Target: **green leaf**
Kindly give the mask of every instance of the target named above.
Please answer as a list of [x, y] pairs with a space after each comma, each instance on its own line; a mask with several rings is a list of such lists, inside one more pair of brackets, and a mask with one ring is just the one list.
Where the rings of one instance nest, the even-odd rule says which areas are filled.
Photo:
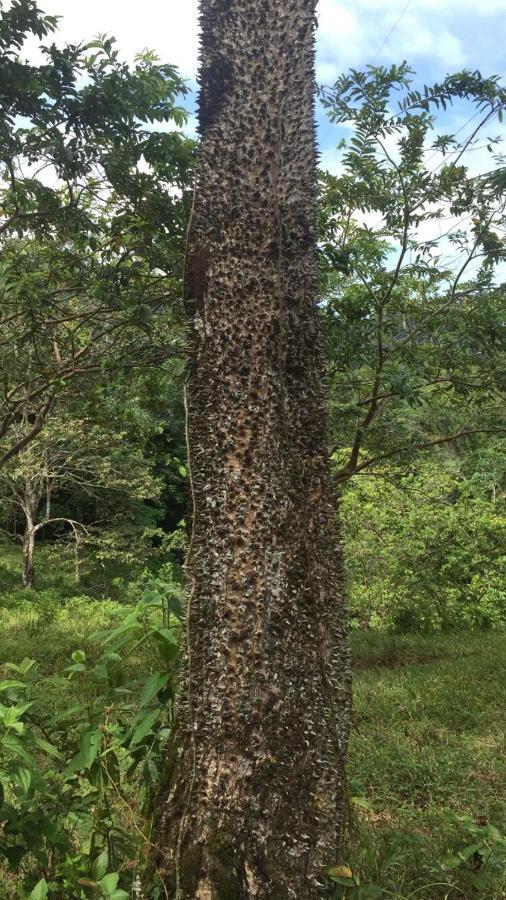
[[[62, 676], [56, 675], [49, 675], [44, 678], [44, 684], [51, 684], [57, 687], [60, 687], [65, 689], [69, 689], [69, 679]], [[59, 718], [61, 718], [68, 714], [66, 710], [64, 713], [60, 714]]]
[[97, 757], [100, 747], [102, 739], [101, 732], [96, 729], [88, 729], [80, 735], [80, 752], [85, 767], [89, 769]]
[[[86, 707], [83, 705], [77, 705], [64, 710], [53, 716], [47, 721], [47, 725], [52, 726], [66, 720], [70, 719], [75, 723], [76, 717], [81, 716], [86, 711]], [[66, 686], [68, 686], [68, 682], [66, 682]]]
[[153, 636], [157, 640], [159, 652], [165, 664], [169, 664], [178, 657], [179, 651], [179, 643], [174, 633], [166, 628], [153, 629]]
[[177, 638], [172, 630], [165, 628], [155, 628], [155, 633], [169, 643], [178, 646], [178, 642]]
[[371, 811], [373, 810], [373, 805], [365, 798], [360, 796], [352, 797], [352, 803], [357, 806], [366, 810]]
[[172, 614], [181, 622], [183, 616], [183, 612], [181, 602], [178, 597], [171, 597], [169, 603], [169, 607]]
[[158, 693], [163, 687], [165, 687], [170, 677], [168, 673], [158, 672], [151, 675], [146, 681], [140, 696], [140, 706], [146, 706]]
[[470, 845], [463, 849], [458, 852], [458, 856], [463, 860], [467, 860], [476, 853], [483, 851], [484, 846], [482, 842]]
[[57, 748], [44, 739], [37, 735], [34, 735], [33, 740], [36, 747], [55, 759], [61, 759], [61, 755]]
[[63, 772], [63, 778], [66, 780], [72, 777], [79, 769], [83, 768], [84, 764], [82, 756], [79, 751], [71, 760]]
[[28, 753], [23, 744], [19, 739], [19, 738], [12, 734], [6, 734], [1, 738], [0, 742], [3, 748], [6, 748], [11, 751], [14, 755], [19, 757], [25, 761], [30, 767], [35, 767], [34, 761], [30, 754]]
[[29, 896], [29, 900], [45, 900], [48, 896], [48, 885], [44, 877], [35, 885]]
[[109, 873], [102, 878], [99, 882], [99, 885], [104, 896], [110, 898], [114, 892], [117, 886], [119, 879], [119, 873]]
[[114, 640], [123, 636], [128, 632], [138, 629], [139, 625], [136, 613], [130, 613], [121, 625], [114, 629], [113, 629], [104, 637], [103, 642], [105, 644], [109, 643]]
[[144, 716], [136, 727], [130, 742], [131, 746], [138, 743], [151, 731], [152, 727], [160, 715], [160, 708], [157, 707], [156, 709], [152, 709]]
[[34, 705], [34, 701], [30, 701], [22, 704], [17, 704], [14, 708], [16, 712], [17, 718], [20, 719], [29, 708]]
[[86, 665], [83, 663], [76, 663], [72, 665], [67, 667], [66, 667], [64, 671], [72, 674], [73, 673], [82, 672], [86, 671]]
[[19, 665], [19, 671], [22, 675], [26, 676], [37, 664], [36, 660], [26, 657], [22, 661]]
[[16, 680], [4, 680], [0, 682], [0, 691], [6, 691], [16, 689], [26, 689], [26, 685], [24, 682]]
[[6, 663], [5, 666], [6, 669], [16, 672], [24, 676], [26, 676], [31, 669], [36, 665], [36, 660], [25, 657], [20, 664], [10, 663]]
[[461, 867], [463, 861], [458, 857], [454, 856], [450, 856], [445, 859], [444, 864], [444, 868], [451, 870], [455, 870]]
[[100, 881], [106, 874], [108, 866], [108, 854], [105, 849], [97, 858], [94, 862], [92, 866], [91, 873], [95, 881]]
[[18, 785], [21, 787], [25, 794], [27, 794], [30, 788], [32, 781], [32, 774], [30, 770], [25, 768], [18, 768], [14, 774], [14, 778]]
[[119, 761], [116, 753], [112, 750], [108, 750], [104, 756], [104, 760], [107, 768], [108, 775], [116, 785], [119, 785], [121, 780], [121, 773]]
[[162, 600], [162, 596], [159, 592], [152, 590], [147, 590], [142, 595], [141, 601], [143, 605], [160, 605]]

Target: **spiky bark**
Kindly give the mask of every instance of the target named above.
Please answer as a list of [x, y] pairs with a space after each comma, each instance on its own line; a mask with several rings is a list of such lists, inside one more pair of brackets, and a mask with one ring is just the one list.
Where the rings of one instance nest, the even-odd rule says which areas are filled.
[[344, 761], [349, 719], [349, 685], [334, 492], [329, 475], [322, 396], [315, 283], [315, 213], [314, 54], [315, 0], [201, 0], [202, 47], [200, 109], [201, 142], [187, 257], [186, 292], [192, 339], [188, 396], [189, 445], [194, 504], [193, 531], [187, 567], [189, 590], [187, 617], [188, 641], [178, 732], [157, 834], [159, 870], [171, 897], [206, 900], [241, 900], [245, 898], [311, 900], [324, 894], [324, 867], [334, 862], [344, 815]]

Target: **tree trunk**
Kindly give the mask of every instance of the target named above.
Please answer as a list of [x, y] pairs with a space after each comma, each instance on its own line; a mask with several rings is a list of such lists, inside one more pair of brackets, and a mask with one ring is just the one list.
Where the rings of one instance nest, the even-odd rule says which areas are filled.
[[33, 585], [34, 571], [34, 559], [35, 537], [36, 531], [32, 523], [28, 521], [23, 535], [22, 554], [23, 559], [22, 582], [24, 588], [31, 588]]
[[187, 642], [177, 735], [168, 755], [165, 792], [158, 824], [158, 868], [169, 894], [177, 900], [239, 900], [243, 898], [312, 900], [326, 893], [325, 867], [334, 864], [345, 813], [344, 761], [349, 723], [349, 672], [341, 588], [341, 553], [336, 531], [335, 492], [329, 475], [316, 302], [314, 78], [315, 0], [201, 0], [202, 47], [200, 109], [201, 142], [186, 264], [185, 292], [191, 324], [191, 355], [187, 403], [190, 466], [193, 501], [193, 528], [188, 560]]

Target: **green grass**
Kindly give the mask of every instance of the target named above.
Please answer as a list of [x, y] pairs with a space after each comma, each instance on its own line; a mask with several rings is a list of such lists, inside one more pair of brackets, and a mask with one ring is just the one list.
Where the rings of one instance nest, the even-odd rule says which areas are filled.
[[126, 607], [114, 601], [106, 600], [97, 600], [84, 596], [69, 598], [67, 602], [58, 601], [30, 591], [25, 598], [16, 595], [15, 603], [10, 607], [1, 608], [2, 626], [0, 636], [0, 668], [3, 662], [20, 663], [25, 657], [37, 659], [44, 674], [52, 674], [70, 664], [71, 653], [75, 650], [82, 648], [97, 652], [96, 644], [89, 639], [97, 631], [119, 622], [127, 613]]
[[[352, 634], [354, 670], [354, 724], [350, 742], [349, 777], [351, 804], [350, 829], [340, 862], [352, 870], [358, 885], [345, 878], [336, 888], [337, 896], [357, 900], [378, 897], [417, 900], [472, 898], [506, 899], [506, 842], [500, 843], [506, 832], [506, 638], [501, 632], [396, 636], [378, 632]], [[92, 657], [97, 650], [89, 636], [94, 632], [115, 623], [125, 615], [128, 607], [114, 601], [75, 596], [64, 599], [64, 585], [55, 577], [47, 590], [24, 592], [5, 582], [0, 593], [0, 677], [8, 673], [3, 667], [6, 661], [19, 662], [25, 657], [37, 658], [44, 676], [61, 670], [69, 664], [72, 651], [83, 646]], [[55, 687], [45, 698], [53, 713], [67, 697]], [[140, 669], [142, 662], [134, 658], [130, 663]], [[4, 562], [4, 574], [13, 567]]]
[[[46, 596], [52, 599], [65, 600], [70, 597], [85, 595], [95, 598], [110, 597], [114, 599], [121, 599], [124, 593], [125, 585], [138, 578], [143, 570], [149, 567], [146, 561], [135, 565], [131, 562], [112, 560], [108, 560], [106, 565], [99, 564], [96, 559], [92, 550], [88, 548], [81, 554], [80, 567], [80, 582], [76, 583], [75, 576], [73, 546], [41, 541], [37, 543], [34, 561], [35, 567], [34, 590], [25, 594], [33, 599]], [[22, 567], [21, 546], [17, 542], [0, 540], [0, 607], [10, 603], [12, 595], [25, 596], [22, 586]], [[155, 572], [160, 564], [160, 560], [156, 560], [152, 568]]]
[[[476, 844], [492, 825], [506, 834], [506, 745], [505, 722], [506, 698], [506, 642], [504, 634], [484, 633], [399, 637], [371, 633], [356, 636], [353, 645], [356, 669], [354, 726], [350, 746], [349, 777], [353, 797], [350, 842], [345, 861], [363, 882], [380, 886], [384, 892], [378, 896], [430, 898], [449, 897], [506, 897], [506, 852], [499, 844], [458, 866], [457, 852]], [[454, 858], [448, 869], [444, 865], [449, 856]], [[344, 889], [343, 896], [355, 896]], [[470, 817], [459, 822], [458, 816]]]

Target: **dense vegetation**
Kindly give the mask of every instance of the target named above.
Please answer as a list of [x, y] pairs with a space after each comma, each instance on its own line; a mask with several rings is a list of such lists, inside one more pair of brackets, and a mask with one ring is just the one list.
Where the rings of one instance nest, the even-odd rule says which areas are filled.
[[[182, 566], [186, 542], [185, 341], [181, 292], [185, 232], [191, 201], [194, 143], [183, 134], [185, 86], [176, 71], [145, 52], [128, 68], [108, 38], [86, 47], [46, 48], [43, 66], [24, 63], [21, 48], [27, 34], [46, 40], [57, 26], [29, 0], [16, 0], [0, 16], [0, 530], [0, 897], [164, 897], [151, 867], [151, 816], [178, 683], [178, 644], [184, 605]], [[325, 336], [332, 454], [342, 513], [356, 680], [354, 729], [351, 748], [349, 845], [329, 872], [338, 897], [502, 897], [506, 888], [506, 818], [499, 787], [504, 776], [504, 629], [506, 625], [505, 296], [499, 268], [505, 257], [504, 161], [491, 131], [506, 102], [500, 81], [465, 72], [416, 92], [406, 65], [349, 73], [321, 95], [333, 121], [345, 124], [340, 174], [320, 173], [320, 313]], [[444, 135], [444, 110], [455, 102], [473, 122], [460, 134]], [[486, 144], [491, 164], [476, 173], [469, 153]]]

